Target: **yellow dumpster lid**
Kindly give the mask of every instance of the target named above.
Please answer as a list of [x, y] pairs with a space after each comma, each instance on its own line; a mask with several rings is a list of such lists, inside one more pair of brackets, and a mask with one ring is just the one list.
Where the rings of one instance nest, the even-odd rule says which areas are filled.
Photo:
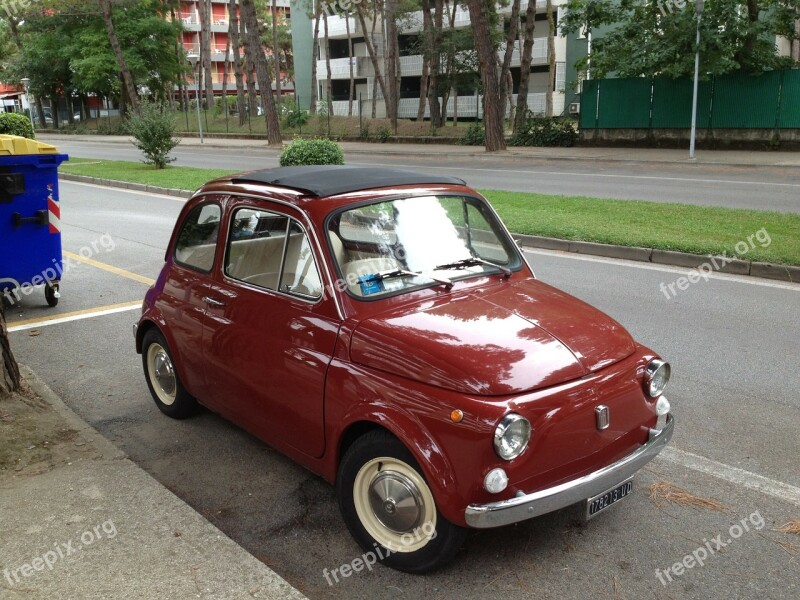
[[50, 154], [56, 154], [58, 149], [54, 146], [19, 136], [7, 135], [0, 135], [0, 156], [23, 155]]

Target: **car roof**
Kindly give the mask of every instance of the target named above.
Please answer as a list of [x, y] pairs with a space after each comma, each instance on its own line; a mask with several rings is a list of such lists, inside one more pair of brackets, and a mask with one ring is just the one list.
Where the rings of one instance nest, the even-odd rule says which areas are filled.
[[403, 169], [376, 167], [362, 167], [331, 165], [307, 166], [285, 167], [248, 172], [233, 176], [230, 180], [232, 184], [263, 184], [291, 189], [320, 198], [373, 189], [411, 185], [466, 185], [465, 181], [459, 178], [449, 176], [425, 174]]

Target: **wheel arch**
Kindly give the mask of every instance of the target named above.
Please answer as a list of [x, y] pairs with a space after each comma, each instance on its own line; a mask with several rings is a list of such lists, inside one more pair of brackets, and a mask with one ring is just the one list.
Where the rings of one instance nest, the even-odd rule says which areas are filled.
[[422, 470], [435, 499], [440, 512], [450, 521], [456, 524], [464, 524], [463, 507], [456, 492], [457, 486], [454, 477], [454, 470], [447, 455], [424, 425], [417, 419], [398, 410], [389, 413], [386, 406], [381, 406], [379, 414], [371, 413], [376, 418], [372, 420], [367, 418], [354, 419], [342, 429], [337, 445], [335, 481], [339, 479], [341, 462], [348, 449], [362, 436], [372, 431], [381, 430], [385, 431], [397, 439], [412, 455]]

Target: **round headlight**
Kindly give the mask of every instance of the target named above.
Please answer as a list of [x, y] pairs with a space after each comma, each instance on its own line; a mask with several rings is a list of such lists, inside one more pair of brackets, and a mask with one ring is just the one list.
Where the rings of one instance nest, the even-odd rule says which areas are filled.
[[643, 384], [645, 391], [649, 397], [656, 398], [662, 394], [670, 378], [671, 370], [669, 363], [659, 359], [653, 359], [648, 365], [645, 371]]
[[525, 450], [530, 440], [532, 428], [528, 420], [517, 414], [512, 413], [505, 416], [497, 426], [494, 435], [494, 445], [497, 455], [505, 460], [511, 460], [522, 454]]

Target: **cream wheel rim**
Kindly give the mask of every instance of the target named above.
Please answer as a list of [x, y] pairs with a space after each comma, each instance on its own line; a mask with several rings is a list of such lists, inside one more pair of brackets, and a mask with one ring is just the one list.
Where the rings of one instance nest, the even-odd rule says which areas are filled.
[[148, 376], [159, 400], [164, 404], [170, 406], [176, 401], [177, 381], [173, 364], [169, 355], [163, 347], [157, 343], [152, 343], [149, 347], [147, 353]]
[[405, 553], [417, 551], [429, 543], [435, 536], [437, 516], [433, 495], [423, 477], [413, 468], [401, 460], [390, 457], [380, 457], [371, 460], [362, 466], [355, 478], [353, 492], [355, 508], [361, 523], [372, 538], [392, 552]]

